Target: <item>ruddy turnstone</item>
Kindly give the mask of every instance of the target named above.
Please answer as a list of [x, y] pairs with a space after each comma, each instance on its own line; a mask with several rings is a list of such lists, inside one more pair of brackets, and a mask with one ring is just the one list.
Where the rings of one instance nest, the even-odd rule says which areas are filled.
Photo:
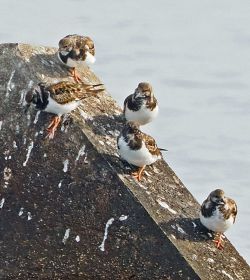
[[70, 112], [77, 108], [80, 104], [82, 100], [92, 96], [96, 96], [100, 92], [104, 91], [103, 85], [101, 84], [92, 85], [81, 83], [74, 83], [66, 81], [62, 81], [51, 85], [47, 85], [44, 83], [40, 83], [35, 87], [28, 92], [27, 93], [25, 99], [27, 104], [26, 107], [26, 112], [32, 103], [36, 109], [47, 112], [56, 114], [57, 116], [54, 117], [48, 127], [48, 138], [52, 139], [57, 128], [60, 122], [62, 115]]
[[135, 90], [135, 92], [127, 97], [124, 102], [124, 115], [127, 121], [133, 121], [137, 122], [141, 125], [147, 124], [148, 123], [152, 121], [158, 114], [158, 106], [156, 98], [154, 96], [153, 92], [152, 87], [149, 83], [143, 82], [141, 82]]
[[85, 36], [82, 36], [74, 34], [75, 35], [68, 35], [59, 41], [59, 45], [58, 56], [61, 62], [70, 67], [70, 72], [76, 82], [80, 82], [81, 80], [80, 76], [76, 73], [76, 68], [78, 65], [83, 63], [92, 64], [95, 62], [95, 49], [93, 40], [89, 37]]
[[233, 200], [224, 196], [224, 191], [220, 189], [215, 189], [217, 190], [212, 191], [207, 198], [203, 203], [201, 207], [200, 214], [200, 220], [203, 225], [208, 229], [214, 231], [218, 236], [217, 240], [215, 237], [214, 241], [217, 245], [217, 248], [221, 249], [223, 248], [222, 241], [222, 234], [234, 224], [236, 218], [237, 212], [237, 206], [234, 200]]
[[161, 151], [166, 149], [161, 149], [157, 147], [155, 140], [150, 136], [142, 132], [139, 128], [139, 124], [131, 121], [126, 123], [123, 129], [117, 139], [117, 143], [118, 149], [120, 156], [124, 159], [129, 163], [139, 167], [139, 170], [131, 174], [139, 181], [141, 180], [143, 172], [146, 166], [146, 165], [150, 165], [157, 160], [162, 158]]

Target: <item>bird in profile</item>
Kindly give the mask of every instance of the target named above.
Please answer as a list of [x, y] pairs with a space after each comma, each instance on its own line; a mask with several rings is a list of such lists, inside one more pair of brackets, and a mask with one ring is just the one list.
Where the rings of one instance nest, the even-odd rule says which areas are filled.
[[135, 92], [127, 97], [124, 102], [124, 107], [123, 112], [125, 117], [127, 121], [134, 121], [140, 124], [140, 125], [144, 125], [150, 122], [157, 117], [158, 113], [159, 110], [157, 101], [154, 95], [152, 87], [149, 83], [145, 82], [141, 82], [135, 90]]
[[130, 121], [126, 123], [120, 134], [117, 139], [117, 145], [120, 156], [129, 163], [140, 168], [137, 172], [133, 172], [132, 175], [139, 181], [141, 181], [143, 172], [146, 166], [152, 164], [156, 161], [162, 158], [161, 150], [167, 150], [158, 148], [154, 139], [154, 138], [140, 131], [138, 123]]
[[81, 79], [79, 75], [76, 70], [76, 66], [83, 64], [93, 64], [95, 61], [95, 49], [93, 40], [90, 37], [86, 36], [82, 36], [75, 34], [73, 35], [68, 35], [60, 40], [59, 43], [58, 56], [60, 61], [70, 68], [70, 72], [72, 76], [76, 82], [81, 82]]
[[201, 207], [200, 214], [200, 221], [207, 229], [211, 230], [216, 233], [214, 241], [218, 249], [223, 249], [222, 239], [223, 233], [231, 227], [235, 222], [236, 217], [237, 213], [237, 206], [234, 200], [230, 198], [226, 197], [224, 191], [220, 189], [215, 189], [217, 190], [212, 191], [207, 198], [203, 203]]
[[25, 97], [26, 103], [26, 112], [32, 103], [36, 109], [47, 112], [52, 113], [56, 115], [52, 120], [48, 127], [48, 138], [52, 139], [57, 128], [61, 120], [61, 116], [70, 112], [76, 109], [80, 104], [82, 100], [92, 96], [95, 96], [106, 89], [102, 88], [103, 84], [99, 84], [93, 85], [81, 83], [74, 83], [66, 81], [62, 81], [54, 84], [48, 85], [44, 83], [40, 83], [29, 91], [27, 93]]

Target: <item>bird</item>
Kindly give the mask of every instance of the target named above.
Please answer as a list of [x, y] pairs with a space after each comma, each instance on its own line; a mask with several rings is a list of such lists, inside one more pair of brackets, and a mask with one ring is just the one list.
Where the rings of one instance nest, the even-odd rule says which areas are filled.
[[123, 113], [127, 121], [133, 121], [137, 122], [141, 125], [144, 125], [150, 122], [157, 117], [159, 109], [157, 100], [154, 95], [152, 87], [149, 83], [145, 82], [140, 82], [142, 83], [139, 83], [134, 93], [130, 95], [125, 99], [124, 104]]
[[142, 132], [139, 128], [139, 124], [135, 122], [129, 121], [124, 126], [120, 134], [117, 139], [117, 145], [118, 151], [121, 157], [129, 163], [138, 167], [139, 167], [138, 171], [131, 173], [138, 181], [141, 181], [143, 172], [146, 166], [152, 164], [156, 161], [162, 158], [161, 151], [165, 151], [167, 150], [158, 148], [154, 139], [154, 138]]
[[81, 82], [81, 79], [79, 75], [76, 71], [76, 67], [79, 65], [84, 64], [93, 64], [95, 61], [95, 48], [93, 40], [90, 38], [91, 37], [74, 34], [72, 35], [68, 35], [63, 38], [59, 41], [58, 57], [61, 62], [70, 68], [70, 72], [72, 76], [76, 82]]
[[67, 81], [63, 81], [48, 85], [45, 83], [40, 83], [27, 92], [25, 97], [26, 105], [25, 111], [27, 112], [31, 104], [38, 110], [56, 114], [53, 118], [47, 129], [48, 133], [47, 138], [52, 139], [57, 128], [61, 120], [61, 116], [70, 112], [76, 109], [80, 104], [82, 100], [92, 96], [95, 96], [106, 89], [102, 88], [103, 84], [95, 84], [95, 85], [80, 83], [75, 83]]
[[218, 249], [223, 249], [222, 239], [223, 233], [231, 227], [235, 222], [236, 217], [237, 213], [237, 206], [234, 200], [230, 198], [226, 197], [224, 191], [220, 189], [215, 189], [217, 190], [212, 191], [207, 198], [202, 204], [200, 211], [200, 220], [203, 225], [208, 229], [216, 233], [214, 240]]

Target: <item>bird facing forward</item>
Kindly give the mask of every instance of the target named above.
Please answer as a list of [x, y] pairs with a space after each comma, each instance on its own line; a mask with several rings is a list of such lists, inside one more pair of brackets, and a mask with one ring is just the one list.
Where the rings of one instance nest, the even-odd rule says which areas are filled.
[[135, 90], [135, 92], [127, 97], [124, 102], [124, 110], [123, 108], [124, 115], [127, 121], [133, 121], [137, 122], [141, 125], [147, 124], [157, 117], [158, 113], [158, 104], [153, 92], [152, 86], [148, 83], [144, 82], [141, 82]]
[[72, 76], [76, 82], [81, 82], [81, 79], [79, 75], [76, 71], [76, 67], [79, 65], [86, 63], [87, 64], [93, 64], [95, 61], [95, 49], [93, 40], [89, 37], [85, 36], [82, 36], [74, 34], [75, 35], [68, 35], [60, 40], [59, 43], [58, 56], [60, 61], [69, 67], [70, 67], [70, 72]]
[[143, 172], [146, 166], [146, 165], [150, 165], [156, 161], [162, 158], [161, 151], [166, 149], [161, 149], [157, 147], [155, 140], [150, 136], [142, 132], [139, 128], [139, 124], [134, 122], [127, 122], [121, 132], [117, 139], [117, 144], [119, 153], [121, 157], [129, 163], [138, 167], [139, 167], [139, 170], [131, 174], [139, 181], [141, 180]]
[[26, 112], [32, 103], [38, 110], [49, 112], [57, 115], [52, 120], [48, 127], [48, 138], [52, 139], [57, 128], [61, 120], [61, 116], [70, 112], [76, 109], [80, 104], [82, 100], [92, 96], [95, 96], [99, 93], [105, 90], [102, 84], [91, 85], [82, 83], [74, 83], [66, 81], [62, 81], [51, 85], [47, 85], [44, 83], [40, 83], [34, 88], [27, 92], [25, 99], [27, 104], [26, 107]]
[[234, 200], [229, 198], [225, 197], [224, 191], [220, 189], [215, 189], [217, 190], [212, 191], [207, 198], [203, 203], [201, 207], [200, 214], [200, 220], [203, 225], [208, 229], [214, 231], [218, 236], [217, 240], [215, 236], [214, 242], [216, 243], [218, 249], [223, 249], [222, 238], [222, 234], [231, 227], [234, 223], [236, 218], [237, 212], [237, 206]]

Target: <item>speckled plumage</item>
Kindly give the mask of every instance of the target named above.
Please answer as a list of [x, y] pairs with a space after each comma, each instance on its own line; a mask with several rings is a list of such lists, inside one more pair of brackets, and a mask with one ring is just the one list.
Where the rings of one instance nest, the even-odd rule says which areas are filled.
[[70, 72], [72, 76], [76, 82], [80, 82], [82, 81], [80, 77], [76, 71], [76, 67], [79, 65], [87, 63], [88, 64], [93, 64], [95, 61], [95, 49], [93, 40], [89, 37], [75, 34], [73, 35], [68, 35], [60, 40], [59, 43], [58, 56], [59, 60], [67, 66], [70, 67]]
[[74, 34], [75, 35], [68, 35], [60, 40], [59, 43], [59, 51], [58, 49], [59, 57], [62, 62], [71, 67], [75, 67], [72, 65], [68, 65], [68, 60], [70, 59], [75, 62], [75, 66], [77, 66], [77, 63], [82, 62], [89, 62], [87, 61], [86, 61], [88, 53], [92, 55], [94, 58], [95, 54], [95, 49], [93, 40], [90, 37], [86, 36], [82, 36]]
[[218, 248], [222, 246], [221, 243], [221, 234], [231, 227], [235, 222], [236, 217], [237, 213], [237, 206], [234, 200], [230, 198], [225, 197], [224, 191], [220, 189], [217, 189], [211, 192], [207, 198], [203, 203], [201, 207], [200, 214], [200, 220], [203, 225], [210, 230], [215, 231], [213, 232], [219, 233], [220, 237], [218, 241], [215, 242], [219, 243]]
[[[56, 126], [59, 124], [61, 116], [70, 112], [77, 108], [80, 104], [82, 100], [92, 96], [96, 96], [100, 92], [104, 91], [103, 84], [92, 85], [81, 83], [74, 83], [66, 81], [63, 81], [58, 83], [47, 85], [44, 83], [40, 83], [35, 87], [28, 92], [27, 93], [25, 99], [27, 104], [27, 108], [32, 104], [36, 109], [56, 114], [58, 117], [56, 121]], [[53, 136], [55, 127], [51, 125], [53, 132]]]
[[[49, 101], [52, 100], [63, 107], [63, 106], [71, 103], [78, 102], [84, 99], [94, 95], [94, 96], [100, 92], [104, 91], [102, 84], [92, 85], [82, 83], [78, 84], [66, 81], [61, 82], [49, 85], [43, 84], [45, 83], [40, 83], [26, 94], [26, 101], [28, 105], [32, 104], [39, 110], [43, 110], [49, 112], [48, 109]], [[52, 113], [58, 114], [58, 112], [49, 111]]]
[[[124, 159], [129, 163], [134, 165], [140, 167], [140, 173], [143, 171], [146, 165], [150, 165], [162, 157], [161, 153], [161, 149], [158, 148], [154, 138], [142, 132], [139, 128], [139, 124], [134, 122], [127, 122], [124, 127], [117, 139], [117, 145], [120, 156]], [[140, 181], [141, 173], [139, 177], [138, 179]]]
[[135, 92], [127, 97], [124, 102], [124, 107], [123, 112], [125, 117], [127, 121], [133, 121], [137, 122], [141, 125], [147, 124], [148, 123], [152, 121], [158, 114], [158, 104], [156, 99], [153, 93], [152, 87], [149, 83], [143, 82], [141, 82], [135, 90]]

